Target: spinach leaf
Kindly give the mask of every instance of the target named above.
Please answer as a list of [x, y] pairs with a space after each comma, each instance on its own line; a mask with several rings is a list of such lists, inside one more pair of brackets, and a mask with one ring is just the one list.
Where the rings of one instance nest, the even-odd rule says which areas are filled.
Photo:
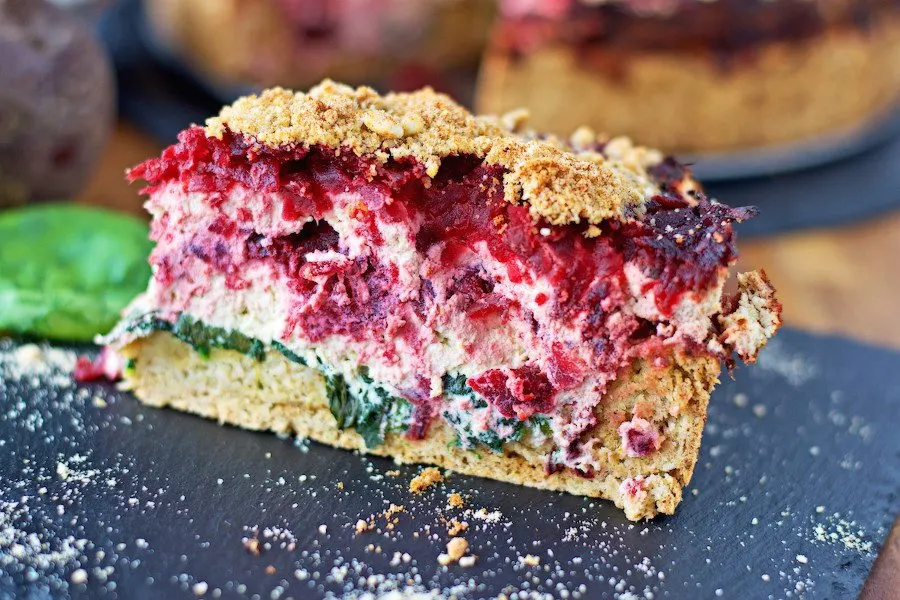
[[201, 356], [208, 357], [210, 348], [218, 348], [236, 351], [258, 361], [265, 360], [265, 347], [262, 342], [244, 335], [238, 332], [216, 327], [211, 327], [182, 314], [172, 327], [171, 331], [174, 336], [194, 347]]
[[0, 212], [0, 331], [9, 331], [60, 340], [90, 341], [97, 333], [105, 333], [114, 325], [125, 305], [145, 288], [152, 273], [146, 261], [153, 244], [148, 240], [148, 226], [136, 218], [106, 210], [71, 204], [46, 204]]
[[151, 313], [136, 318], [130, 321], [125, 328], [127, 332], [142, 335], [146, 335], [155, 331], [162, 331], [169, 332], [183, 342], [189, 345], [203, 357], [208, 357], [211, 348], [217, 348], [236, 351], [258, 361], [263, 361], [265, 357], [265, 345], [260, 341], [237, 332], [215, 327], [209, 326], [182, 313], [174, 323], [166, 321]]
[[302, 357], [298, 355], [292, 351], [283, 344], [277, 341], [272, 341], [271, 345], [274, 349], [278, 351], [286, 358], [291, 361], [299, 364], [307, 367], [307, 361]]
[[355, 426], [356, 431], [360, 434], [368, 448], [372, 448], [381, 444], [384, 440], [384, 433], [382, 426], [385, 421], [385, 416], [384, 406], [380, 405], [374, 405], [370, 403], [361, 403], [359, 412]]
[[356, 417], [356, 404], [352, 402], [346, 382], [342, 375], [338, 374], [325, 377], [326, 395], [329, 403], [329, 407], [331, 412], [335, 418], [338, 428], [343, 429], [354, 425]]
[[363, 368], [360, 373], [358, 385], [350, 386], [341, 374], [336, 374], [325, 377], [326, 391], [330, 409], [339, 428], [344, 429], [352, 427], [359, 433], [368, 448], [376, 447], [384, 442], [385, 433], [389, 431], [403, 431], [407, 428], [411, 414], [411, 404], [404, 399], [392, 396], [369, 377], [367, 371]]
[[467, 380], [466, 376], [459, 374], [455, 375], [445, 374], [443, 378], [443, 385], [445, 392], [455, 395], [468, 395], [472, 393], [472, 391], [467, 384]]

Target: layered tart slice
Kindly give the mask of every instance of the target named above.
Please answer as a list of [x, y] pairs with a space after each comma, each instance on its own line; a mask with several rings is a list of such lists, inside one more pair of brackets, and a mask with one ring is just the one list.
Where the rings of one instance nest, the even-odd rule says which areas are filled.
[[130, 172], [130, 178], [146, 180], [153, 226], [152, 281], [105, 341], [127, 361], [124, 376], [138, 398], [153, 406], [169, 406], [244, 427], [296, 434], [328, 444], [527, 485], [611, 499], [633, 520], [674, 512], [696, 462], [709, 397], [723, 363], [730, 366], [735, 354], [749, 363], [780, 325], [780, 307], [763, 272], [742, 273], [730, 293], [724, 291], [736, 255], [732, 223], [753, 216], [752, 208], [733, 208], [709, 199], [683, 166], [623, 139], [601, 139], [584, 128], [567, 140], [528, 133], [522, 112], [499, 117], [473, 116], [448, 98], [428, 90], [383, 96], [326, 81], [305, 94], [276, 89], [241, 99], [202, 126], [186, 129], [177, 143]]

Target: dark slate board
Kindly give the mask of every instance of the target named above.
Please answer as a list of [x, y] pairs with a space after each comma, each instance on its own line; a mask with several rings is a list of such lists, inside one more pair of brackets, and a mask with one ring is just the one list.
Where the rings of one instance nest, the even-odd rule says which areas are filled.
[[805, 170], [773, 176], [731, 181], [709, 182], [706, 187], [710, 194], [733, 206], [755, 205], [761, 210], [758, 216], [740, 225], [739, 230], [742, 236], [762, 236], [816, 227], [837, 226], [872, 217], [900, 208], [900, 137], [894, 137], [886, 142], [844, 160]]
[[[586, 598], [622, 597], [685, 598], [855, 598], [900, 507], [900, 355], [840, 339], [783, 331], [754, 369], [742, 369], [715, 392], [696, 473], [676, 516], [634, 525], [609, 503], [455, 475], [417, 498], [406, 489], [417, 467], [400, 467], [398, 477], [386, 473], [396, 467], [389, 461], [228, 427], [172, 411], [151, 409], [107, 385], [76, 386], [57, 374], [55, 383], [13, 374], [8, 363], [10, 344], [0, 348], [0, 447], [0, 598], [189, 598], [205, 590], [205, 597], [284, 598], [311, 598], [369, 588], [357, 581], [408, 581], [423, 589], [456, 587], [460, 598], [482, 598], [517, 589]], [[449, 537], [440, 518], [460, 517], [463, 511], [445, 507], [448, 492], [462, 492], [469, 508], [485, 508], [498, 523], [468, 515], [466, 536], [479, 560], [473, 568], [439, 568], [435, 560]], [[88, 542], [55, 569], [11, 550], [10, 534], [33, 531], [54, 550], [68, 534]], [[354, 534], [354, 524], [391, 504], [406, 505], [393, 532]], [[273, 542], [272, 548], [255, 556], [241, 542], [252, 526], [260, 527], [259, 540]], [[520, 564], [520, 555], [540, 556], [538, 568]], [[265, 527], [285, 528], [293, 534], [266, 537]], [[87, 584], [70, 582], [79, 566], [87, 573]]]

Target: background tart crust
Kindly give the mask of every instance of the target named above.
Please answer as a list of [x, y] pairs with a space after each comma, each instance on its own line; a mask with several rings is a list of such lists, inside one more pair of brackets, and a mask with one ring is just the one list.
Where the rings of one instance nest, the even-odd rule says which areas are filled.
[[519, 105], [529, 105], [534, 127], [563, 135], [584, 123], [599, 131], [615, 131], [667, 152], [718, 152], [781, 144], [850, 129], [880, 115], [900, 100], [900, 15], [887, 11], [866, 27], [833, 26], [817, 36], [793, 42], [773, 41], [726, 59], [708, 51], [637, 51], [605, 56], [606, 67], [599, 65], [601, 50], [596, 50], [598, 61], [588, 61], [577, 48], [551, 42], [521, 56], [502, 49], [496, 43], [488, 51], [480, 74], [477, 109], [490, 112], [508, 110]]
[[[590, 432], [592, 452], [602, 468], [590, 479], [566, 469], [549, 475], [546, 468], [547, 447], [535, 448], [522, 443], [507, 444], [502, 455], [481, 447], [478, 454], [447, 445], [455, 437], [452, 428], [440, 419], [432, 423], [426, 439], [413, 442], [397, 434], [388, 434], [384, 444], [369, 450], [353, 429], [339, 430], [328, 408], [322, 377], [314, 370], [292, 362], [272, 350], [261, 363], [234, 351], [213, 349], [207, 360], [166, 332], [133, 341], [119, 351], [123, 357], [134, 359], [135, 368], [125, 371], [126, 385], [146, 404], [159, 407], [167, 406], [249, 429], [293, 434], [338, 447], [392, 457], [401, 463], [430, 463], [462, 473], [529, 486], [612, 500], [631, 520], [648, 519], [660, 513], [672, 514], [681, 499], [682, 489], [690, 480], [698, 454], [710, 392], [718, 380], [720, 366], [716, 359], [673, 354], [665, 367], [654, 366], [638, 358], [612, 385], [598, 411], [598, 426]], [[620, 423], [634, 415], [654, 423], [665, 433], [660, 449], [646, 457], [626, 457], [617, 429]]]
[[[143, 5], [154, 34], [164, 47], [216, 85], [244, 90], [253, 85], [266, 86], [276, 84], [303, 87], [311, 85], [326, 75], [344, 81], [358, 82], [389, 79], [398, 76], [399, 60], [414, 58], [414, 64], [439, 74], [452, 67], [473, 68], [477, 66], [495, 11], [494, 3], [481, 0], [415, 0], [427, 3], [424, 30], [413, 39], [415, 55], [409, 56], [410, 47], [389, 44], [362, 55], [356, 48], [341, 48], [339, 41], [330, 41], [327, 57], [317, 55], [315, 60], [298, 60], [306, 48], [298, 42], [297, 26], [287, 19], [274, 0], [248, 2], [244, 0], [151, 0]], [[394, 2], [390, 10], [401, 13], [405, 2]]]

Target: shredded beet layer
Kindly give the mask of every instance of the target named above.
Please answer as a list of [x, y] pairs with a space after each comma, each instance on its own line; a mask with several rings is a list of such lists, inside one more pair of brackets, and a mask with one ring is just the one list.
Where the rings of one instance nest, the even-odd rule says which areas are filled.
[[[207, 193], [211, 204], [222, 198], [235, 183], [257, 192], [278, 192], [286, 199], [281, 216], [284, 220], [321, 219], [331, 207], [330, 195], [350, 190], [361, 192], [368, 210], [389, 221], [407, 223], [421, 219], [415, 246], [423, 253], [436, 243], [445, 242], [444, 258], [449, 264], [477, 243], [486, 242], [494, 258], [508, 267], [511, 281], [528, 283], [538, 277], [547, 277], [551, 283], [568, 290], [558, 310], [583, 310], [600, 299], [591, 284], [594, 279], [615, 280], [622, 268], [622, 260], [638, 259], [654, 279], [663, 314], [667, 314], [685, 290], [706, 290], [715, 280], [720, 266], [729, 264], [736, 256], [731, 222], [753, 216], [753, 210], [714, 203], [698, 192], [690, 202], [669, 186], [682, 175], [682, 168], [671, 160], [650, 171], [664, 192], [649, 202], [644, 220], [625, 224], [615, 221], [604, 223], [599, 237], [585, 238], [583, 225], [551, 226], [533, 221], [526, 206], [510, 205], [502, 196], [502, 168], [485, 164], [475, 156], [446, 156], [435, 179], [426, 177], [423, 166], [411, 160], [393, 161], [383, 164], [372, 158], [320, 147], [295, 147], [273, 148], [252, 143], [241, 135], [229, 132], [221, 139], [206, 136], [204, 130], [194, 126], [179, 135], [179, 143], [167, 148], [159, 158], [151, 159], [129, 171], [130, 180], [144, 179], [150, 184], [147, 193], [164, 184], [179, 180], [186, 191]], [[227, 238], [239, 225], [219, 224], [219, 232]], [[516, 258], [528, 266], [520, 270]], [[394, 201], [385, 205], [383, 198], [391, 197]]]

